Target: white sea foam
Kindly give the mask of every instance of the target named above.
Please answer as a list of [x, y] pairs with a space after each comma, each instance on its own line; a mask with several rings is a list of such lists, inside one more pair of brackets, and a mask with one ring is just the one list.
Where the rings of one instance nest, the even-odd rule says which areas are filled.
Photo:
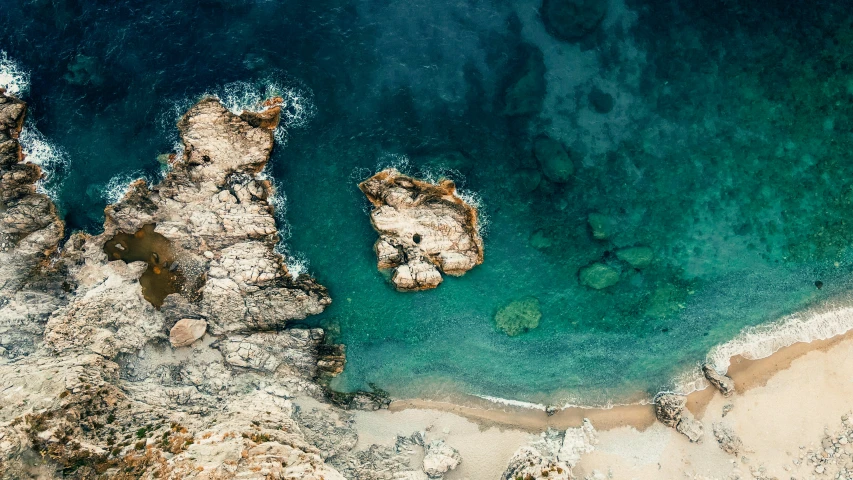
[[20, 67], [18, 64], [8, 57], [5, 51], [0, 50], [0, 88], [4, 89], [9, 93], [18, 97], [24, 96], [28, 93], [30, 82], [30, 76], [29, 72]]
[[268, 79], [258, 83], [253, 83], [241, 81], [229, 83], [213, 90], [205, 95], [218, 98], [226, 108], [233, 113], [238, 115], [244, 111], [261, 111], [271, 105], [263, 103], [272, 98], [281, 98], [281, 101], [273, 104], [282, 107], [281, 121], [275, 132], [276, 140], [280, 143], [286, 143], [288, 129], [304, 127], [316, 114], [316, 108], [313, 101], [313, 93], [309, 88], [295, 81], [290, 80], [286, 82]]
[[101, 187], [101, 197], [109, 204], [114, 204], [118, 202], [125, 196], [129, 189], [131, 183], [138, 179], [145, 179], [149, 184], [156, 183], [139, 171], [121, 173], [114, 175], [105, 185]]
[[19, 140], [25, 161], [41, 166], [43, 175], [36, 185], [38, 191], [56, 200], [58, 190], [61, 184], [56, 178], [56, 173], [67, 165], [67, 155], [62, 149], [48, 140], [35, 126], [33, 122], [27, 120], [19, 136]]
[[518, 407], [528, 409], [532, 409], [545, 411], [547, 407], [545, 405], [529, 402], [507, 399], [502, 398], [483, 395], [474, 395], [477, 397], [490, 402], [504, 405]]
[[[712, 365], [718, 372], [727, 372], [731, 358], [739, 355], [748, 360], [767, 358], [780, 349], [801, 342], [809, 342], [828, 339], [845, 333], [853, 329], [853, 307], [829, 305], [819, 309], [811, 309], [785, 317], [777, 321], [743, 329], [735, 338], [712, 348], [706, 356], [706, 362]], [[686, 393], [705, 388], [708, 384], [702, 375], [698, 364], [675, 381], [676, 391]]]

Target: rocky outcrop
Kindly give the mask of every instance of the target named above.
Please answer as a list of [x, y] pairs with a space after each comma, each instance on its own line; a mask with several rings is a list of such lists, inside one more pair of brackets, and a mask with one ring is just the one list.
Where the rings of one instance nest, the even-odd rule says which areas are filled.
[[63, 236], [64, 226], [58, 217], [53, 202], [45, 195], [36, 191], [36, 182], [42, 178], [41, 168], [24, 158], [18, 138], [23, 128], [27, 108], [25, 103], [4, 93], [0, 88], [0, 362], [24, 356], [34, 351], [36, 343], [41, 336], [49, 314], [64, 303], [66, 292], [62, 287], [62, 278], [58, 275], [52, 275], [53, 269], [49, 262], [56, 251]]
[[442, 281], [441, 273], [460, 276], [483, 261], [483, 244], [478, 229], [476, 209], [457, 196], [454, 182], [446, 179], [436, 184], [429, 183], [406, 176], [392, 168], [384, 170], [358, 185], [373, 206], [371, 214], [371, 223], [380, 236], [374, 246], [378, 259], [378, 269], [391, 271], [391, 281], [398, 290], [406, 291], [436, 288]]
[[704, 364], [701, 368], [706, 379], [726, 397], [733, 395], [735, 391], [734, 381], [729, 377], [718, 372], [716, 370], [711, 364]]
[[571, 469], [580, 461], [582, 455], [593, 451], [598, 441], [598, 434], [590, 421], [585, 418], [581, 426], [567, 429], [564, 433], [551, 429], [547, 430], [540, 438], [530, 444], [519, 449], [511, 459], [503, 475], [501, 480], [515, 480], [519, 478], [540, 480], [551, 479], [575, 479]]
[[656, 395], [654, 399], [654, 404], [656, 416], [659, 421], [665, 425], [674, 428], [680, 433], [684, 435], [692, 442], [700, 442], [703, 436], [703, 426], [686, 408], [687, 397], [683, 395], [666, 392], [661, 392]]
[[[295, 398], [307, 397], [328, 409], [327, 420], [344, 411], [323, 402], [331, 392], [315, 380], [339, 374], [345, 361], [343, 347], [326, 344], [323, 330], [290, 328], [289, 322], [320, 312], [331, 302], [325, 289], [306, 275], [293, 277], [275, 248], [278, 237], [271, 204], [272, 186], [259, 174], [269, 158], [280, 111], [273, 101], [260, 113], [232, 114], [215, 99], [204, 99], [190, 109], [178, 124], [184, 144], [183, 155], [171, 157], [171, 169], [158, 186], [135, 181], [121, 201], [108, 207], [102, 235], [73, 234], [58, 253], [63, 226], [50, 199], [34, 190], [41, 171], [21, 156], [17, 139], [26, 105], [0, 93], [0, 246], [0, 343], [6, 356], [0, 365], [0, 478], [262, 478], [345, 479], [327, 460], [352, 466], [369, 478], [383, 478], [353, 450], [355, 434], [350, 423], [341, 421], [318, 435], [308, 434], [326, 421], [297, 413]], [[379, 408], [387, 404], [387, 397], [374, 393], [344, 394], [354, 407]]]

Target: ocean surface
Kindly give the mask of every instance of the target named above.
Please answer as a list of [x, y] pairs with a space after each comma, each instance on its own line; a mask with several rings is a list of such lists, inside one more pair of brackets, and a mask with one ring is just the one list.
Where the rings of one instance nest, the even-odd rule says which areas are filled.
[[[70, 229], [99, 233], [105, 204], [119, 199], [128, 180], [144, 177], [156, 182], [163, 172], [157, 157], [177, 149], [176, 119], [203, 94], [217, 95], [232, 109], [250, 108], [267, 95], [284, 95], [288, 112], [267, 173], [278, 187], [277, 213], [291, 270], [308, 272], [329, 288], [334, 304], [305, 324], [325, 326], [333, 340], [347, 344], [347, 367], [333, 385], [345, 391], [374, 385], [400, 397], [448, 398], [463, 393], [545, 403], [601, 404], [638, 399], [675, 384], [715, 345], [731, 340], [745, 327], [766, 324], [805, 307], [846, 301], [853, 269], [853, 24], [849, 2], [727, 0], [718, 2], [609, 0], [602, 21], [579, 39], [558, 40], [540, 17], [540, 0], [443, 0], [400, 2], [316, 0], [198, 0], [192, 1], [0, 0], [0, 83], [26, 98], [31, 108], [24, 141], [31, 161], [42, 163], [49, 175], [40, 186], [57, 200]], [[355, 184], [388, 165], [432, 179], [451, 177], [480, 209], [486, 261], [461, 278], [447, 278], [436, 291], [396, 293], [376, 267], [368, 205]], [[500, 307], [529, 296], [539, 299], [542, 316], [538, 327], [512, 338], [496, 328], [494, 317]], [[542, 135], [558, 140], [569, 153], [575, 172], [567, 183], [555, 183], [542, 176], [532, 146]], [[598, 261], [619, 270], [619, 283], [598, 291], [579, 284], [578, 271]], [[648, 267], [632, 268], [615, 255], [620, 248], [651, 247], [654, 258]], [[593, 238], [588, 215], [603, 221], [604, 238]]]

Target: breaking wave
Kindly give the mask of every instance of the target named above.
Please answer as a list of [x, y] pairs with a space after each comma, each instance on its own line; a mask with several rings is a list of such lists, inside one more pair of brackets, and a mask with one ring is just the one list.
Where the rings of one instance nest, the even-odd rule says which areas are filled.
[[29, 72], [20, 67], [18, 64], [8, 57], [5, 51], [0, 50], [0, 88], [4, 89], [9, 93], [18, 97], [26, 95], [29, 90], [30, 80], [30, 76]]
[[36, 185], [37, 191], [46, 194], [53, 200], [57, 200], [61, 182], [57, 177], [57, 173], [67, 167], [67, 155], [61, 148], [50, 141], [36, 128], [34, 122], [27, 120], [20, 134], [19, 141], [26, 161], [41, 166], [43, 175]]
[[134, 172], [128, 172], [120, 173], [112, 177], [105, 185], [101, 187], [101, 197], [110, 205], [119, 202], [125, 195], [128, 191], [131, 183], [138, 179], [143, 179], [150, 184], [157, 183], [140, 171]]
[[[790, 315], [774, 322], [745, 328], [733, 339], [713, 347], [706, 356], [706, 363], [713, 365], [716, 370], [722, 373], [727, 371], [734, 356], [741, 356], [749, 361], [766, 358], [781, 349], [797, 343], [825, 340], [853, 330], [853, 306], [827, 306], [820, 309], [812, 309]], [[676, 392], [688, 393], [705, 388], [708, 384], [698, 367], [676, 379]]]

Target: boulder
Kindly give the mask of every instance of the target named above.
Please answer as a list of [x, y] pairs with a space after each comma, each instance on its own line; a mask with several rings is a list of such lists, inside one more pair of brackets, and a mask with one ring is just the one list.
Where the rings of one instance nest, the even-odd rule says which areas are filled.
[[728, 376], [718, 373], [712, 365], [706, 363], [702, 367], [703, 373], [707, 380], [726, 397], [733, 395], [735, 391], [734, 381]]
[[204, 335], [207, 329], [207, 321], [199, 319], [180, 319], [171, 329], [169, 339], [172, 346], [176, 348], [189, 346]]
[[442, 440], [434, 440], [427, 445], [425, 449], [425, 454], [423, 462], [423, 471], [431, 478], [440, 478], [447, 472], [456, 468], [462, 460], [460, 455], [457, 450], [449, 446]]
[[540, 304], [538, 299], [534, 297], [527, 297], [522, 299], [516, 300], [506, 305], [499, 310], [495, 316], [496, 326], [510, 336], [515, 336], [537, 327], [541, 317]]
[[565, 463], [560, 461], [552, 455], [545, 454], [535, 447], [527, 446], [523, 446], [517, 450], [510, 460], [506, 469], [501, 477], [501, 480], [516, 480], [520, 478], [527, 480], [572, 480], [575, 478], [571, 471], [571, 468]]
[[559, 39], [572, 42], [577, 41], [594, 31], [602, 21], [607, 11], [607, 0], [544, 0], [540, 12], [544, 23], [549, 33]]
[[579, 279], [581, 284], [588, 287], [596, 290], [600, 290], [614, 285], [618, 283], [620, 279], [620, 272], [614, 268], [603, 263], [594, 263], [579, 270]]
[[574, 166], [572, 161], [567, 152], [560, 143], [549, 137], [539, 137], [534, 144], [534, 154], [538, 161], [543, 174], [551, 181], [555, 183], [565, 183], [570, 180], [574, 172]]

